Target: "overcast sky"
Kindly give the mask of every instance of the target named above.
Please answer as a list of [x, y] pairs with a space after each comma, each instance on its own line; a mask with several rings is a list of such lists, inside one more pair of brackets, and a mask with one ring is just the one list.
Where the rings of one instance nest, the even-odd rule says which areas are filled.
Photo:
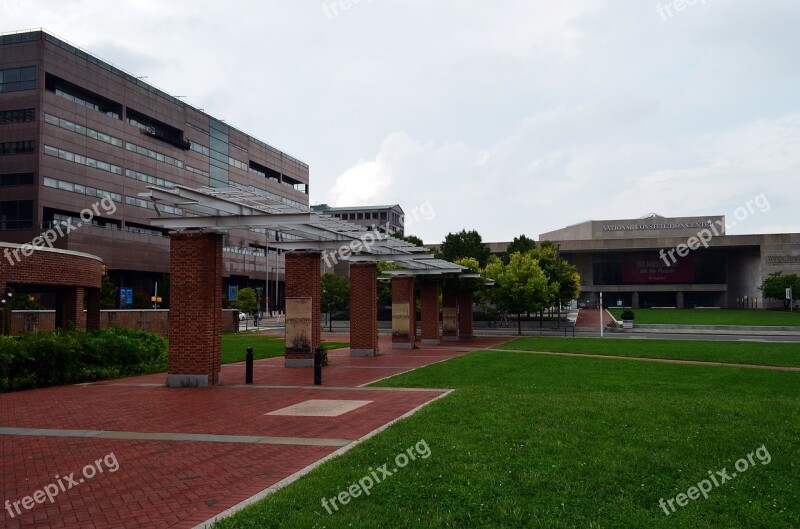
[[486, 241], [505, 241], [523, 233], [531, 236], [586, 220], [637, 218], [652, 212], [667, 216], [726, 214], [730, 224], [737, 209], [763, 193], [771, 207], [752, 209], [728, 233], [800, 231], [800, 3], [796, 0], [605, 0], [502, 0], [497, 2], [464, 0], [283, 0], [137, 0], [0, 0], [0, 32], [41, 27], [165, 90], [310, 164], [312, 202], [344, 206], [399, 202], [411, 218], [407, 229], [432, 244], [451, 231], [476, 228]]

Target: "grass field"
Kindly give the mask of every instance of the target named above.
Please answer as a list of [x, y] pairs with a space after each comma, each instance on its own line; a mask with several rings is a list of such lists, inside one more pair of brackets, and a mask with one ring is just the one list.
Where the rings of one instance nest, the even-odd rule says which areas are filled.
[[[713, 309], [633, 309], [635, 316], [635, 323], [640, 324], [706, 325], [763, 326], [800, 326], [800, 312], [771, 311], [761, 310]], [[616, 319], [620, 321], [623, 309], [609, 309], [609, 311]]]
[[800, 342], [751, 342], [682, 340], [586, 338], [531, 337], [516, 339], [496, 347], [500, 349], [530, 351], [576, 353], [591, 355], [601, 355], [688, 360], [777, 366], [800, 367]]
[[[478, 352], [383, 381], [380, 386], [409, 387], [451, 387], [456, 391], [292, 484], [221, 523], [218, 528], [560, 528], [607, 529], [658, 528], [712, 529], [725, 528], [787, 529], [800, 527], [800, 442], [800, 373], [747, 369], [620, 362], [591, 358], [580, 359], [488, 351]], [[430, 457], [416, 460], [375, 486], [368, 497], [361, 495], [331, 515], [320, 505], [386, 462], [391, 470], [396, 455], [424, 440], [430, 450]], [[697, 485], [711, 471], [735, 472], [734, 463], [762, 446], [763, 459], [755, 458], [752, 467], [682, 508], [667, 516], [659, 505]]]
[[[222, 335], [222, 349], [221, 360], [222, 364], [245, 361], [247, 347], [253, 346], [254, 359], [278, 357], [284, 355], [284, 342], [282, 338], [242, 333], [227, 333]], [[322, 344], [328, 350], [342, 347], [346, 347], [350, 344], [339, 342], [329, 342], [323, 341]]]

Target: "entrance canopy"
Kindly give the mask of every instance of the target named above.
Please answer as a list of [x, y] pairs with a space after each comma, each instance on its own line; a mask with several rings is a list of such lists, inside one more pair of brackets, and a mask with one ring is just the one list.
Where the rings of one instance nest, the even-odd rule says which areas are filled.
[[[314, 211], [306, 207], [280, 204], [267, 194], [254, 188], [233, 184], [227, 188], [204, 187], [196, 189], [178, 185], [172, 188], [148, 186], [149, 191], [138, 195], [152, 201], [159, 216], [150, 220], [152, 226], [178, 231], [187, 230], [220, 231], [224, 232], [230, 229], [273, 230], [279, 233], [281, 240], [269, 244], [274, 247], [289, 251], [323, 251], [340, 252], [339, 259], [360, 262], [386, 261], [395, 263], [401, 269], [390, 271], [394, 275], [427, 275], [458, 274], [464, 272], [467, 268], [450, 262], [434, 258], [428, 249], [391, 236]], [[165, 205], [179, 207], [188, 213], [185, 217], [162, 217], [159, 207]]]

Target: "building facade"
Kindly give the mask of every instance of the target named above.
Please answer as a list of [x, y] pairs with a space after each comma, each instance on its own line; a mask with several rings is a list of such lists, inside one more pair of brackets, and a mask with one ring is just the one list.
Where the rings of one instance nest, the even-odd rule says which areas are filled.
[[387, 205], [352, 207], [332, 207], [325, 204], [311, 206], [312, 210], [365, 227], [372, 230], [387, 234], [404, 233], [404, 212], [400, 205]]
[[[309, 165], [154, 87], [108, 63], [40, 30], [0, 36], [0, 241], [25, 244], [52, 227], [73, 227], [52, 243], [57, 248], [99, 255], [110, 268], [110, 276], [118, 287], [152, 295], [155, 285], [169, 270], [169, 234], [149, 225], [149, 219], [158, 215], [179, 216], [185, 213], [178, 207], [156, 211], [152, 203], [137, 196], [149, 186], [226, 187], [233, 183], [255, 188], [278, 203], [296, 206], [309, 206]], [[224, 269], [226, 287], [270, 285], [271, 308], [278, 306], [284, 260], [274, 251], [267, 253], [268, 241], [277, 238], [274, 233], [233, 230], [225, 236]], [[80, 214], [107, 196], [116, 206], [114, 214], [98, 215], [82, 223]]]
[[641, 219], [590, 221], [541, 234], [539, 241], [549, 240], [558, 246], [561, 257], [573, 263], [582, 276], [581, 304], [596, 305], [602, 291], [605, 306], [646, 307], [677, 307], [767, 308], [784, 306], [782, 301], [765, 299], [759, 287], [772, 272], [800, 273], [800, 233], [781, 234], [727, 235], [725, 216], [667, 218], [654, 215]]

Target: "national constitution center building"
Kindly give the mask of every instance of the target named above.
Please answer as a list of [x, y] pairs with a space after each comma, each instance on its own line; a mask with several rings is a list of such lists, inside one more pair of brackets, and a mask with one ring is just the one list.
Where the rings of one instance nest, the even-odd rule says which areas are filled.
[[[44, 230], [72, 221], [77, 225], [80, 212], [107, 196], [117, 205], [114, 215], [99, 217], [55, 241], [58, 248], [98, 255], [109, 266], [111, 279], [118, 285], [151, 295], [154, 283], [169, 271], [169, 239], [166, 230], [150, 226], [149, 219], [160, 215], [186, 215], [179, 206], [154, 209], [153, 203], [138, 196], [149, 186], [226, 187], [234, 183], [249, 187], [280, 205], [307, 207], [309, 203], [309, 167], [305, 163], [156, 88], [140, 79], [41, 30], [0, 35], [0, 241], [23, 244], [31, 241]], [[223, 267], [224, 283], [242, 287], [263, 285], [269, 275], [271, 300], [281, 297], [275, 289], [283, 275], [283, 261], [272, 248], [267, 255], [268, 240], [276, 235], [233, 229], [224, 238]]]
[[599, 302], [599, 293], [603, 293], [605, 306], [648, 307], [712, 307], [733, 308], [740, 307], [763, 308], [782, 306], [780, 301], [765, 300], [759, 287], [772, 272], [800, 273], [800, 234], [727, 235], [725, 216], [668, 218], [652, 215], [641, 219], [589, 221], [541, 234], [539, 241], [550, 240], [560, 248], [560, 256], [576, 266], [582, 278], [582, 292], [579, 301], [593, 305]]

